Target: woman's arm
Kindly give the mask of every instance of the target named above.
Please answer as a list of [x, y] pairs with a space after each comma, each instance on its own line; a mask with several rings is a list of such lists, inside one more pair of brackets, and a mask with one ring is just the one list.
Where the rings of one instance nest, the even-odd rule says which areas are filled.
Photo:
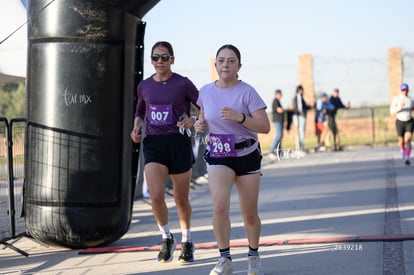
[[270, 124], [267, 113], [266, 113], [265, 109], [261, 109], [257, 111], [252, 113], [251, 116], [245, 115], [245, 119], [242, 125], [258, 133], [265, 133], [263, 134], [269, 133], [270, 129]]
[[228, 107], [223, 107], [221, 110], [221, 116], [223, 119], [230, 120], [237, 122], [248, 128], [253, 131], [260, 133], [268, 133], [270, 130], [270, 124], [267, 113], [266, 113], [264, 108], [254, 112], [250, 115], [242, 113]]
[[395, 97], [394, 99], [393, 97], [392, 102], [390, 106], [390, 114], [396, 114], [399, 110], [400, 112], [401, 107], [399, 106], [398, 101]]

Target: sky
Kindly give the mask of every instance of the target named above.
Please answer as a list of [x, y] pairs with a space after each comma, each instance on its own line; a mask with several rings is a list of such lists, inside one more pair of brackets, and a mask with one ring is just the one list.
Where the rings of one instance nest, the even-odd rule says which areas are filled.
[[[353, 107], [389, 104], [388, 68], [387, 62], [388, 48], [401, 47], [404, 61], [404, 81], [414, 87], [414, 37], [411, 29], [414, 24], [414, 1], [410, 0], [276, 0], [174, 0], [161, 0], [141, 19], [146, 22], [145, 43], [144, 76], [149, 77], [154, 71], [150, 61], [150, 48], [156, 41], [165, 40], [172, 43], [175, 53], [174, 71], [190, 78], [198, 88], [211, 81], [211, 61], [215, 56], [217, 49], [224, 44], [233, 44], [240, 49], [242, 56], [242, 67], [239, 73], [239, 78], [255, 87], [266, 103], [270, 106], [275, 89], [281, 89], [283, 93], [282, 104], [288, 106], [299, 83], [298, 60], [300, 55], [311, 54], [313, 58], [315, 92], [319, 94], [322, 92], [331, 93], [334, 88], [339, 88], [343, 102], [350, 102]], [[11, 26], [10, 32], [25, 22], [25, 18]], [[10, 40], [17, 39], [20, 30]], [[25, 5], [28, 0], [14, 0], [20, 1]]]
[[[19, 0], [0, 1], [0, 74], [5, 74], [23, 78], [26, 76], [27, 42], [27, 34], [25, 22], [27, 21], [26, 10], [25, 8]], [[0, 82], [2, 81], [2, 77], [0, 77]]]
[[144, 76], [149, 77], [154, 71], [149, 58], [152, 44], [163, 39], [172, 43], [175, 53], [174, 71], [190, 78], [198, 88], [211, 81], [210, 63], [219, 47], [225, 44], [233, 44], [241, 50], [242, 67], [239, 74], [240, 78], [254, 87], [270, 106], [275, 89], [283, 90], [282, 105], [289, 105], [299, 81], [298, 70], [298, 60], [300, 55], [311, 54], [313, 58], [315, 89], [316, 93], [326, 92], [330, 94], [334, 88], [339, 88], [343, 101], [350, 102], [353, 107], [389, 104], [388, 69], [388, 48], [400, 47], [404, 57], [404, 81], [414, 87], [414, 39], [412, 28], [414, 24], [414, 1], [410, 0], [287, 0], [200, 0], [196, 1], [182, 0], [161, 0], [141, 19], [146, 22], [145, 45]]

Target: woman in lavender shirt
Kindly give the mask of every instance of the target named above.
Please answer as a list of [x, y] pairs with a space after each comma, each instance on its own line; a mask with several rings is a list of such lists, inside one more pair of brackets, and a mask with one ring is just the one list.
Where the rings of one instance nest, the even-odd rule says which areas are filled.
[[230, 237], [231, 225], [229, 217], [230, 199], [231, 191], [234, 183], [238, 191], [239, 201], [249, 245], [248, 258], [248, 274], [262, 275], [263, 271], [258, 253], [261, 223], [258, 213], [258, 199], [260, 183], [262, 154], [259, 146], [257, 133], [268, 133], [270, 129], [270, 123], [265, 111], [266, 105], [253, 87], [238, 79], [238, 73], [241, 67], [241, 58], [239, 50], [234, 45], [224, 45], [217, 51], [215, 67], [220, 78], [216, 81], [206, 85], [202, 88], [197, 102], [201, 109], [199, 119], [196, 123], [196, 130], [200, 132], [208, 128], [209, 136], [209, 143], [205, 155], [205, 159], [208, 165], [208, 178], [213, 204], [213, 226], [220, 254], [217, 265], [211, 270], [210, 275], [232, 274], [232, 259], [230, 251]]

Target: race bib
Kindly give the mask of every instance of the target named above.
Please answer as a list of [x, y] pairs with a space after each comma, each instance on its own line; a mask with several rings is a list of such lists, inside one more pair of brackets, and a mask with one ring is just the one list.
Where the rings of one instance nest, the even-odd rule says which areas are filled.
[[149, 104], [147, 113], [147, 117], [149, 124], [159, 126], [169, 125], [173, 124], [173, 119], [172, 104], [161, 105], [157, 105]]
[[237, 156], [235, 148], [235, 139], [234, 135], [230, 134], [210, 134], [209, 136], [210, 150], [210, 156], [216, 158], [233, 157]]

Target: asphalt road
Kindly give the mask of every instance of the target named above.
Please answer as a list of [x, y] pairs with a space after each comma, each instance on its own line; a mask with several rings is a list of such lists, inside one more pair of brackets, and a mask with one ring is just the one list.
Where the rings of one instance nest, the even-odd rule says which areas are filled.
[[[296, 155], [291, 152], [279, 160], [264, 159], [260, 203], [262, 223], [261, 255], [266, 274], [310, 274], [315, 275], [352, 274], [414, 274], [414, 166], [405, 167], [397, 147], [351, 148], [343, 152], [325, 152], [317, 154]], [[0, 250], [0, 274], [192, 274], [207, 274], [215, 264], [218, 256], [211, 224], [211, 206], [208, 185], [202, 181], [191, 192], [193, 211], [192, 237], [197, 246], [195, 263], [183, 266], [176, 262], [161, 264], [155, 261], [160, 236], [152, 215], [149, 203], [143, 200], [135, 201], [133, 220], [128, 234], [108, 247], [82, 250], [70, 250], [57, 247], [45, 247], [27, 238], [20, 239], [14, 245], [30, 254], [27, 258], [10, 249]], [[237, 193], [233, 189], [231, 210], [232, 232], [232, 250], [235, 274], [246, 274], [246, 241], [242, 222], [238, 207]], [[176, 212], [172, 198], [168, 197], [170, 209], [170, 225], [179, 240], [180, 236]], [[179, 250], [174, 253], [177, 259]]]

